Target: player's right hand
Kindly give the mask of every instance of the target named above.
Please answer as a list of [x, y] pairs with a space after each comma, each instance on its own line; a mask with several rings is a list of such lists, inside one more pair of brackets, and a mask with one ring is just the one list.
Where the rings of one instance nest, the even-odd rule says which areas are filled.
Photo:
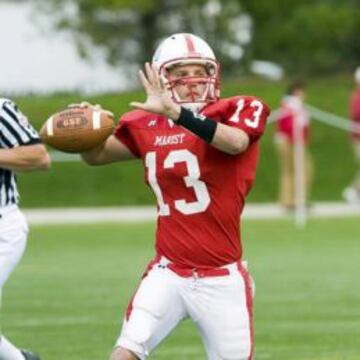
[[139, 74], [140, 80], [143, 86], [146, 93], [147, 97], [146, 101], [142, 103], [138, 102], [131, 102], [129, 106], [139, 109], [157, 114], [163, 115], [174, 120], [177, 120], [180, 114], [180, 105], [174, 102], [171, 96], [167, 90], [159, 75], [157, 70], [154, 66], [147, 62], [145, 65], [145, 73], [140, 69]]

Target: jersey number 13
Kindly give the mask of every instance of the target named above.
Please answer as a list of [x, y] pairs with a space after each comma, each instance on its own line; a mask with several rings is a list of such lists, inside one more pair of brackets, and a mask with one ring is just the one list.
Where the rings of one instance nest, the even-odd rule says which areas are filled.
[[[174, 167], [176, 163], [185, 162], [187, 169], [188, 175], [183, 177], [186, 187], [193, 189], [197, 201], [189, 202], [183, 199], [174, 200], [174, 207], [180, 212], [187, 215], [203, 212], [206, 210], [210, 203], [210, 196], [205, 183], [200, 180], [200, 169], [197, 157], [189, 151], [184, 149], [185, 150], [174, 150], [170, 152], [165, 159], [163, 165], [164, 169], [170, 169]], [[159, 208], [158, 214], [161, 216], [166, 216], [170, 215], [170, 206], [164, 202], [163, 194], [156, 177], [156, 152], [148, 152], [145, 157], [145, 164], [148, 170], [148, 181], [156, 196]]]

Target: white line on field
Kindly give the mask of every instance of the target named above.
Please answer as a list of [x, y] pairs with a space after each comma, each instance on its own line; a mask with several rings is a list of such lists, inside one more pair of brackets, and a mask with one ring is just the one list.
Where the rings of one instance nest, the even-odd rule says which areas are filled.
[[70, 325], [93, 324], [97, 324], [103, 322], [99, 319], [94, 317], [80, 316], [78, 317], [60, 317], [62, 318], [56, 317], [48, 317], [45, 319], [33, 319], [25, 318], [20, 321], [16, 321], [14, 318], [11, 322], [11, 327], [30, 327], [53, 326], [60, 326], [64, 325], [66, 326]]
[[[80, 208], [58, 208], [36, 209], [24, 209], [24, 212], [28, 219], [30, 224], [60, 224], [83, 223], [125, 222], [131, 222], [156, 221], [156, 208], [151, 206], [145, 206], [143, 207], [112, 207]], [[314, 204], [308, 212], [309, 218], [328, 218], [354, 216], [360, 216], [360, 206], [351, 205], [339, 202], [320, 202]], [[292, 214], [286, 211], [276, 204], [269, 203], [267, 204], [248, 204], [245, 208], [242, 218], [247, 219], [282, 219], [287, 218], [291, 219]]]

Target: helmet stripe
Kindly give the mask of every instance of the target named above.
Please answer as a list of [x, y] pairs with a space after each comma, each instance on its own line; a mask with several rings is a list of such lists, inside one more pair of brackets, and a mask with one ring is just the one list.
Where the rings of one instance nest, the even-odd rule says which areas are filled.
[[195, 53], [195, 46], [190, 34], [185, 34], [185, 39], [188, 50], [188, 51], [190, 54]]

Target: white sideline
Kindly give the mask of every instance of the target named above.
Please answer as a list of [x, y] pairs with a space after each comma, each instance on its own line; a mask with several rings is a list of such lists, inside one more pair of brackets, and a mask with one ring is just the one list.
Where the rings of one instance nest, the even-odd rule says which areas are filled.
[[[143, 207], [108, 207], [86, 208], [57, 208], [35, 209], [23, 209], [29, 223], [34, 225], [43, 224], [99, 223], [106, 222], [131, 222], [156, 221], [156, 208], [152, 206], [145, 206]], [[360, 216], [360, 205], [351, 205], [340, 202], [316, 202], [308, 211], [309, 218], [326, 218], [354, 216]], [[246, 205], [243, 216], [244, 219], [276, 219], [291, 218], [294, 214], [286, 211], [276, 204], [271, 203], [259, 204], [251, 204]]]

